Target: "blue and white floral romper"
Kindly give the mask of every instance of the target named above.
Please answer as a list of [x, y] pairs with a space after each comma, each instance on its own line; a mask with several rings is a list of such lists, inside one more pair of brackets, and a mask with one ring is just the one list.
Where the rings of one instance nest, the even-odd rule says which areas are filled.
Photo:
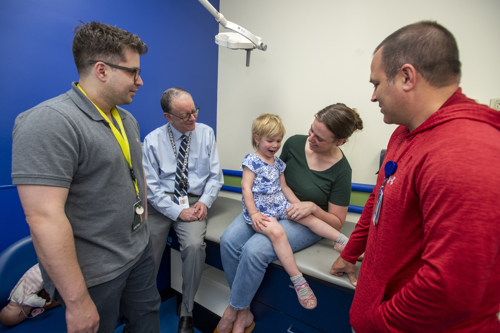
[[[263, 161], [255, 154], [247, 154], [242, 162], [241, 169], [245, 166], [255, 173], [255, 176], [252, 188], [254, 198], [254, 202], [259, 213], [265, 214], [266, 216], [273, 217], [279, 220], [287, 219], [286, 210], [290, 205], [281, 190], [279, 179], [280, 175], [285, 171], [286, 165], [282, 160], [274, 155], [275, 164], [268, 164]], [[243, 197], [243, 213], [245, 220], [248, 224], [253, 224], [251, 217], [249, 215]]]

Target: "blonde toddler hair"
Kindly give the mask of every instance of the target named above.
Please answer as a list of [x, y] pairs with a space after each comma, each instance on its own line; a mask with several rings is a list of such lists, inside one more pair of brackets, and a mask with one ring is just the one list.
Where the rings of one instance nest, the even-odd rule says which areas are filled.
[[277, 115], [264, 113], [266, 114], [262, 114], [253, 121], [251, 132], [252, 145], [254, 149], [258, 149], [258, 144], [255, 142], [254, 137], [256, 134], [259, 138], [268, 137], [273, 137], [279, 134], [283, 136], [285, 135], [286, 131], [281, 118]]

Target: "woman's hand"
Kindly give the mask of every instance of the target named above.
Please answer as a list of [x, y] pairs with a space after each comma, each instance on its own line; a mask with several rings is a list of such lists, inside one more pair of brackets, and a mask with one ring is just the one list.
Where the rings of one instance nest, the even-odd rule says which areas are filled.
[[292, 204], [289, 207], [286, 211], [288, 217], [292, 220], [296, 221], [308, 216], [309, 215], [314, 213], [318, 206], [312, 202], [306, 201], [308, 202], [300, 202]]
[[253, 223], [252, 227], [253, 225], [254, 230], [258, 231], [262, 231], [263, 228], [267, 227], [267, 222], [270, 222], [270, 218], [267, 216], [263, 214], [259, 213], [255, 213], [251, 216]]

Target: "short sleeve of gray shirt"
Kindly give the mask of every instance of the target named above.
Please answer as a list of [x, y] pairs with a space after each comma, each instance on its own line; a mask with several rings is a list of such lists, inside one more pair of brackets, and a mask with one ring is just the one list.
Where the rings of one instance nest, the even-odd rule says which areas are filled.
[[16, 121], [13, 134], [14, 141], [13, 146], [12, 177], [16, 184], [47, 185], [69, 188], [79, 163], [79, 154], [82, 150], [79, 144], [77, 133], [68, 119], [58, 112], [48, 107], [42, 107], [35, 112], [21, 114]]
[[[88, 287], [109, 281], [119, 275], [138, 260], [150, 239], [146, 221], [136, 230], [132, 230], [133, 216], [133, 205], [137, 200], [134, 186], [131, 179], [129, 166], [117, 141], [108, 125], [92, 104], [73, 83], [73, 89], [67, 93], [47, 101], [19, 115], [15, 123], [13, 134], [12, 178], [15, 185], [44, 185], [68, 188], [68, 196], [65, 205], [65, 212], [72, 226], [78, 261]], [[144, 179], [142, 169], [142, 156], [138, 124], [131, 114], [122, 109], [118, 109], [128, 138], [133, 167], [137, 177], [141, 201], [145, 203]]]

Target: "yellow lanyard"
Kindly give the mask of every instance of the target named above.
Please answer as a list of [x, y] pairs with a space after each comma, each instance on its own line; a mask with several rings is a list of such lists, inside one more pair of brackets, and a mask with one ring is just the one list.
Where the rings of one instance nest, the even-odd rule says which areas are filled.
[[92, 103], [108, 123], [114, 135], [120, 146], [124, 156], [127, 161], [129, 165], [132, 178], [137, 196], [139, 197], [139, 192], [137, 184], [137, 180], [133, 172], [133, 169], [131, 161], [130, 148], [129, 144], [128, 139], [125, 132], [122, 121], [115, 106], [111, 109], [111, 114], [118, 124], [121, 131], [121, 134], [113, 123], [108, 118], [105, 113], [101, 111], [97, 105], [91, 101], [81, 87], [77, 83], [77, 86], [82, 92]]

